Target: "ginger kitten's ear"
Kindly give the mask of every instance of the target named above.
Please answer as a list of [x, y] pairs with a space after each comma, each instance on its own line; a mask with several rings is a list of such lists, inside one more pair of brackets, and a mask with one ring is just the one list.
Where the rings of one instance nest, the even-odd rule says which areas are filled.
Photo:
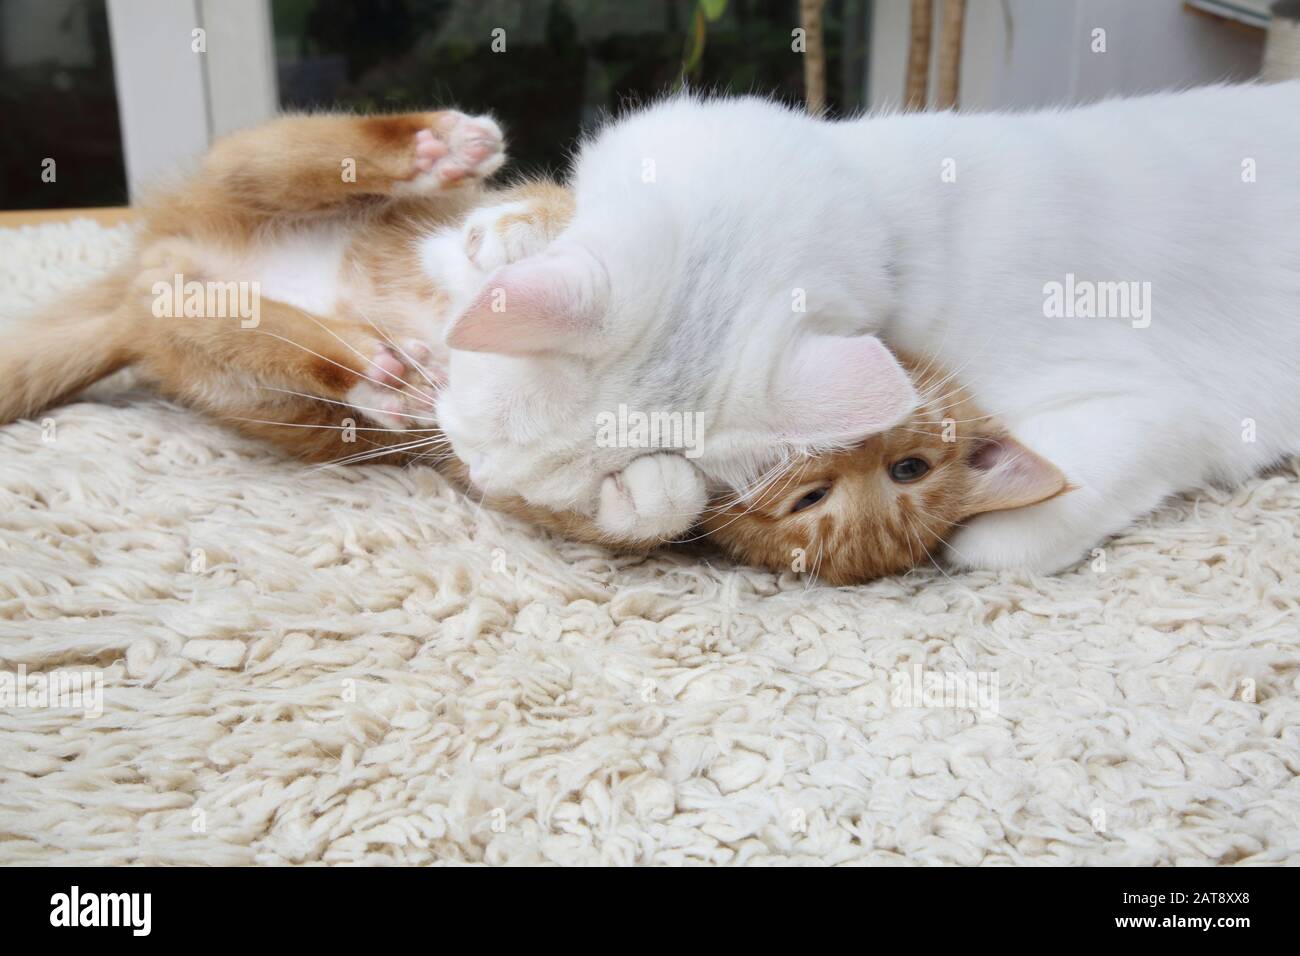
[[799, 446], [809, 447], [853, 444], [898, 424], [916, 408], [919, 398], [908, 375], [889, 350], [876, 337], [811, 334], [798, 341], [782, 369], [777, 388], [775, 439]]
[[981, 513], [1019, 508], [1038, 503], [1069, 490], [1068, 480], [1059, 468], [1009, 436], [981, 438], [967, 462], [978, 475], [968, 506], [967, 518]]
[[553, 351], [574, 351], [598, 330], [605, 311], [609, 287], [602, 265], [578, 246], [571, 246], [530, 257], [499, 268], [492, 274], [474, 302], [455, 322], [447, 334], [447, 346], [454, 349], [517, 355]]

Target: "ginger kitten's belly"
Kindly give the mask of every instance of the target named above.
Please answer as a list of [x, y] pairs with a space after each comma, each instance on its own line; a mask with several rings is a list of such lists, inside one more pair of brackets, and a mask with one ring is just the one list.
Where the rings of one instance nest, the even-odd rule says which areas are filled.
[[342, 268], [350, 243], [350, 234], [338, 225], [279, 234], [236, 252], [212, 252], [211, 270], [219, 277], [257, 283], [259, 297], [284, 303], [318, 316], [336, 315], [342, 296]]
[[210, 251], [205, 265], [216, 276], [257, 283], [259, 297], [289, 305], [321, 318], [336, 318], [374, 326], [387, 335], [416, 338], [441, 351], [449, 303], [445, 289], [431, 279], [422, 264], [422, 246], [434, 237], [416, 242], [403, 238], [365, 236], [341, 224], [278, 234], [237, 252]]

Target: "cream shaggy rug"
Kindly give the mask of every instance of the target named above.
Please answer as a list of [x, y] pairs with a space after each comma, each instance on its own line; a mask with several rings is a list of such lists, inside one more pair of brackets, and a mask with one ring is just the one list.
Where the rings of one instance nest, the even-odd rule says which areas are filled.
[[[0, 863], [950, 863], [1254, 863], [1300, 861], [1300, 542], [1300, 470], [1296, 464], [1233, 493], [1207, 491], [1177, 502], [1060, 578], [925, 571], [859, 588], [835, 590], [682, 555], [632, 561], [550, 538], [463, 501], [433, 471], [380, 467], [324, 472], [293, 466], [179, 408], [110, 392], [108, 398], [0, 429], [0, 655], [5, 673], [26, 672], [28, 697], [0, 708]], [[0, 307], [9, 333], [38, 300], [105, 267], [127, 236], [83, 222], [0, 232]], [[102, 681], [102, 710], [44, 707], [34, 689], [71, 672]]]

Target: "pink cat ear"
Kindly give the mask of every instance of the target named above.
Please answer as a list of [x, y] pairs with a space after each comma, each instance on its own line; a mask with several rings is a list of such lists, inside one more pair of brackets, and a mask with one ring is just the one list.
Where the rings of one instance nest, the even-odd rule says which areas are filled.
[[967, 517], [987, 512], [1020, 508], [1049, 499], [1070, 489], [1068, 481], [1059, 468], [1008, 435], [982, 440], [968, 463], [980, 474], [969, 500], [970, 510]]
[[853, 444], [898, 424], [917, 407], [918, 396], [905, 370], [879, 340], [870, 336], [809, 335], [799, 342], [783, 369], [779, 387], [777, 439], [802, 446]]
[[544, 253], [500, 268], [491, 275], [472, 305], [454, 322], [445, 339], [449, 348], [466, 351], [518, 354], [573, 350], [598, 331], [606, 303], [606, 287], [603, 268], [589, 255], [578, 249]]

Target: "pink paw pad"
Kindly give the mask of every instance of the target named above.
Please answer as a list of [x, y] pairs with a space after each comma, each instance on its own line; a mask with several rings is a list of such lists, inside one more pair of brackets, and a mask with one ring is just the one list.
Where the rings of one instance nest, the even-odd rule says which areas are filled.
[[417, 176], [429, 176], [434, 184], [453, 185], [461, 181], [489, 176], [504, 163], [503, 138], [499, 127], [488, 117], [470, 117], [455, 111], [445, 111], [431, 126], [416, 133], [414, 166]]
[[431, 347], [421, 340], [407, 340], [402, 344], [407, 353], [418, 368], [422, 381], [426, 385], [435, 390], [443, 388], [447, 383], [447, 369], [444, 361], [440, 361], [435, 355]]
[[405, 364], [390, 350], [386, 348], [380, 348], [371, 359], [376, 378], [381, 382], [387, 384], [400, 384], [406, 371]]
[[346, 395], [346, 400], [364, 415], [385, 428], [397, 431], [431, 428], [435, 421], [435, 405], [437, 392], [445, 382], [445, 373], [429, 345], [415, 338], [397, 342], [374, 342], [359, 381]]
[[431, 130], [425, 129], [416, 133], [416, 149], [415, 164], [418, 172], [429, 172], [438, 161], [447, 155], [449, 147], [435, 136]]
[[426, 366], [432, 361], [432, 351], [427, 344], [419, 340], [409, 339], [402, 342], [402, 347], [410, 360], [422, 367]]

